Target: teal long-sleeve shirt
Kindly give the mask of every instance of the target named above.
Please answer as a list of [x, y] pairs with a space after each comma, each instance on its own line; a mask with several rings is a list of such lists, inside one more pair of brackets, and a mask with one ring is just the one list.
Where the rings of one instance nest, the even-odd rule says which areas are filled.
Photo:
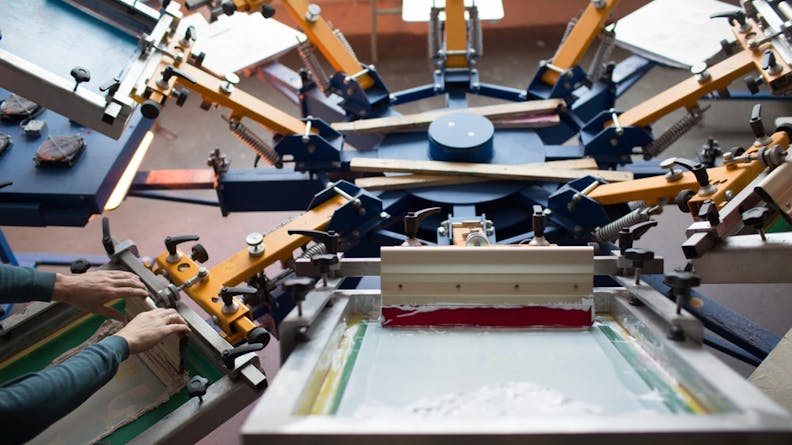
[[[92, 345], [60, 364], [41, 371], [24, 375], [0, 386], [0, 443], [21, 443], [31, 439], [55, 422], [79, 406], [95, 392], [113, 378], [120, 363], [128, 357], [129, 351], [126, 340], [118, 336], [110, 336]], [[31, 269], [0, 264], [0, 303], [28, 301], [50, 301], [55, 281], [55, 274]]]

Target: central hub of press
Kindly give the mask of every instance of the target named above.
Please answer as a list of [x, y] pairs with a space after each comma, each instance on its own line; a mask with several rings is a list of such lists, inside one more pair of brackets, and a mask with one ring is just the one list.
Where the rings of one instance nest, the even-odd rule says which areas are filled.
[[493, 155], [493, 148], [494, 126], [486, 117], [476, 114], [464, 112], [445, 114], [433, 121], [428, 128], [429, 154], [432, 159], [440, 161], [469, 162], [489, 162]]

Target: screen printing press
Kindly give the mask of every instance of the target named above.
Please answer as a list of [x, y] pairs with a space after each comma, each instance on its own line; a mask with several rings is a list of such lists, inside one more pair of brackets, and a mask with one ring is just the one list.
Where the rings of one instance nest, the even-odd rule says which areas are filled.
[[[595, 256], [589, 247], [539, 247], [524, 245], [476, 247], [385, 247], [380, 259], [341, 259], [335, 276], [380, 275], [380, 290], [338, 290], [339, 278], [319, 280], [314, 288], [304, 287], [305, 301], [281, 323], [282, 349], [285, 361], [277, 377], [243, 426], [244, 443], [348, 443], [351, 439], [383, 443], [523, 443], [534, 438], [546, 443], [662, 443], [681, 440], [702, 443], [789, 443], [792, 433], [789, 414], [711, 355], [701, 346], [702, 328], [699, 322], [637, 277], [617, 277], [619, 287], [592, 287], [593, 276], [611, 273], [619, 267], [614, 257]], [[319, 273], [308, 261], [298, 262], [297, 271], [311, 276]], [[650, 272], [663, 263], [655, 259], [643, 266]]]

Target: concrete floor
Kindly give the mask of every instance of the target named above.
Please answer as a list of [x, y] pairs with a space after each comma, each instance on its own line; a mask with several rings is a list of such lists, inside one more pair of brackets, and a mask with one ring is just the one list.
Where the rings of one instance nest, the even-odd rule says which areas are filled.
[[[210, 265], [244, 247], [244, 236], [251, 231], [266, 232], [292, 213], [237, 213], [224, 218], [216, 208], [133, 198], [128, 198], [119, 209], [109, 213], [114, 237], [134, 240], [144, 255], [155, 256], [163, 250], [163, 238], [167, 235], [197, 233], [210, 255]], [[219, 147], [232, 158], [232, 167], [250, 167], [253, 161], [253, 153], [229, 134], [225, 122], [220, 119], [223, 110], [200, 111], [197, 98], [191, 98], [184, 108], [168, 107], [158, 120], [161, 127], [141, 169], [174, 168], [203, 168], [210, 149]], [[536, 70], [538, 60], [551, 56], [563, 30], [558, 28], [485, 32], [485, 51], [480, 70], [482, 81], [521, 88], [525, 88]], [[706, 285], [700, 290], [728, 306], [734, 308], [778, 335], [783, 335], [792, 325], [792, 310], [788, 296], [792, 287], [786, 285], [748, 286], [728, 286]], [[695, 128], [668, 150], [667, 155], [692, 157], [708, 136], [715, 136], [723, 147], [751, 144], [752, 139], [747, 122], [753, 102], [724, 101], [713, 103], [702, 124]], [[378, 67], [391, 91], [428, 83], [430, 79], [424, 36], [386, 36], [379, 39], [380, 62]], [[99, 220], [95, 219], [83, 228], [36, 228], [2, 227], [14, 250], [22, 252], [37, 251], [86, 254], [101, 253]], [[683, 263], [680, 246], [690, 219], [672, 206], [657, 218], [661, 224], [637, 244], [654, 250], [665, 257], [667, 271]], [[628, 109], [687, 76], [684, 71], [656, 68], [618, 102], [618, 109]], [[295, 115], [299, 112], [270, 86], [255, 77], [242, 79], [240, 87]], [[237, 431], [247, 412], [241, 412], [200, 443], [235, 443]], [[764, 114], [768, 123], [777, 116], [792, 114], [789, 103], [766, 103]], [[265, 370], [271, 378], [277, 373], [277, 344], [265, 350]], [[442, 107], [441, 98], [401, 107], [406, 112]], [[363, 37], [351, 40], [361, 60], [368, 60], [368, 38]], [[655, 135], [664, 130], [681, 114], [675, 114], [655, 124]], [[293, 52], [281, 58], [281, 62], [295, 69], [299, 67], [299, 59]], [[749, 375], [751, 367], [727, 360], [740, 374]], [[485, 99], [473, 97], [470, 104], [477, 105], [490, 102]], [[196, 192], [196, 196], [213, 197], [212, 192]], [[736, 267], [770, 267], [770, 265], [736, 265]], [[618, 51], [614, 58], [624, 57]]]

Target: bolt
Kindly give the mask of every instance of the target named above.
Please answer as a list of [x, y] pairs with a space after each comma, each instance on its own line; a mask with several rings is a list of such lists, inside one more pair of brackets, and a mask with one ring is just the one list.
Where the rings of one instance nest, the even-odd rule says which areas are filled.
[[223, 93], [227, 94], [231, 94], [234, 89], [235, 84], [239, 83], [240, 79], [236, 74], [232, 72], [233, 73], [227, 73], [224, 77], [224, 82], [221, 84], [220, 89]]
[[309, 4], [306, 10], [305, 17], [306, 21], [310, 23], [315, 23], [318, 19], [321, 13], [321, 9], [319, 5], [311, 3], [313, 4]]
[[593, 6], [597, 9], [601, 9], [605, 7], [606, 5], [606, 0], [592, 0], [592, 2]]
[[443, 226], [439, 226], [437, 230], [439, 235], [441, 236], [445, 236], [447, 232], [446, 233], [446, 228]]
[[257, 257], [262, 256], [265, 251], [265, 247], [263, 243], [263, 235], [257, 232], [253, 232], [248, 234], [245, 241], [248, 246], [248, 251], [250, 256]]
[[727, 201], [727, 202], [733, 200], [735, 196], [734, 192], [731, 190], [725, 190], [724, 193], [724, 200]]
[[707, 65], [706, 62], [701, 62], [692, 66], [690, 71], [695, 76], [698, 83], [702, 84], [707, 82], [711, 79], [711, 75], [707, 69]]
[[682, 178], [683, 174], [681, 170], [675, 168], [675, 158], [669, 158], [661, 161], [660, 167], [669, 171], [665, 175], [665, 177], [668, 182], [674, 182]]

